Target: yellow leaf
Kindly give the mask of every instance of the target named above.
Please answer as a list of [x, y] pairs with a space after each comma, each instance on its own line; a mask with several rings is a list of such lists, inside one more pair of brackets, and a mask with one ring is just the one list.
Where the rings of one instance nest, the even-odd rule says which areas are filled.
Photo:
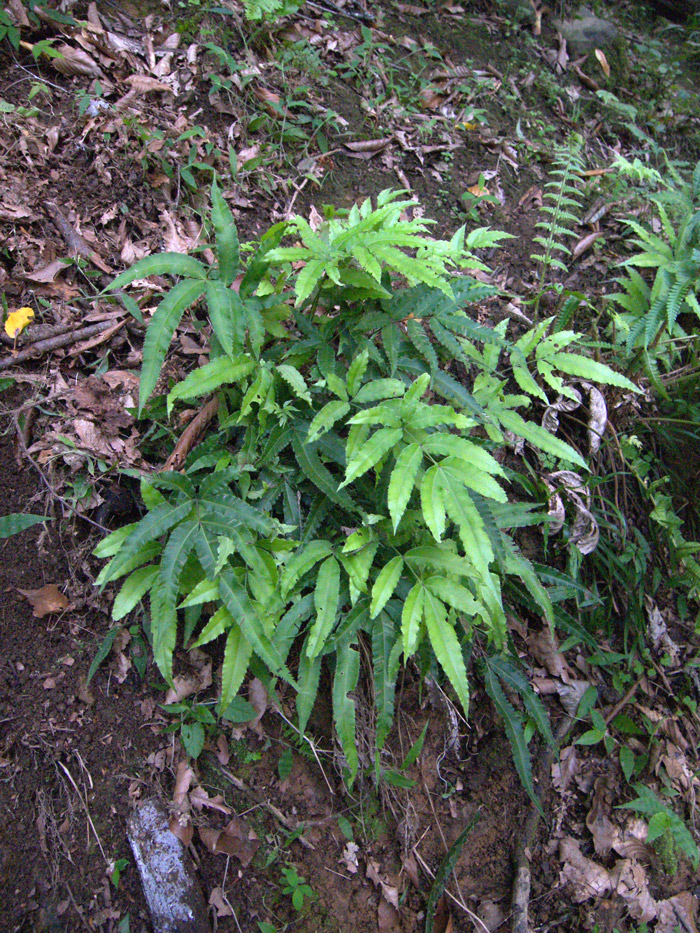
[[28, 307], [24, 307], [10, 313], [7, 318], [5, 324], [5, 331], [10, 338], [15, 339], [34, 318], [34, 312], [32, 308]]

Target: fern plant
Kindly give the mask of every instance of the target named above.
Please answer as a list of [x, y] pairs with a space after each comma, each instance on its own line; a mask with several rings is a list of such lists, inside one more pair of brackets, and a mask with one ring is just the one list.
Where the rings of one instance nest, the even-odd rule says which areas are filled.
[[[109, 561], [98, 578], [101, 586], [122, 579], [112, 613], [118, 621], [146, 596], [150, 602], [150, 637], [158, 669], [170, 681], [180, 620], [185, 643], [201, 647], [221, 637], [225, 643], [218, 710], [225, 715], [249, 670], [271, 683], [279, 677], [296, 691], [298, 727], [304, 733], [317, 695], [323, 664], [330, 672], [335, 726], [351, 782], [360, 768], [355, 731], [355, 692], [363, 663], [369, 664], [375, 703], [376, 774], [380, 774], [379, 757], [393, 721], [395, 687], [401, 665], [418, 654], [435, 660], [467, 713], [470, 689], [467, 657], [474, 634], [483, 633], [497, 659], [507, 653], [504, 591], [518, 593], [550, 623], [555, 618], [546, 585], [510, 535], [510, 530], [547, 521], [538, 501], [512, 501], [508, 492], [517, 476], [498, 461], [497, 451], [512, 434], [526, 439], [535, 454], [586, 470], [581, 454], [520, 413], [542, 394], [533, 372], [557, 386], [555, 370], [635, 388], [615, 371], [568, 351], [576, 335], [546, 336], [546, 324], [513, 346], [502, 328], [479, 327], [467, 314], [468, 303], [484, 289], [470, 277], [448, 278], [445, 269], [479, 263], [471, 253], [476, 243], [495, 242], [498, 234], [480, 230], [441, 242], [424, 237], [425, 223], [401, 219], [406, 204], [387, 192], [375, 211], [368, 204], [314, 232], [298, 219], [267, 234], [243, 275], [237, 300], [228, 295], [237, 265], [233, 217], [214, 188], [219, 268], [195, 280], [209, 301], [213, 358], [169, 391], [167, 407], [218, 392], [218, 428], [188, 456], [181, 473], [161, 473], [143, 479], [144, 518], [104, 539], [95, 553]], [[162, 338], [145, 342], [142, 399], [147, 396], [164, 351]], [[499, 360], [516, 359], [525, 396], [511, 394]], [[465, 386], [445, 371], [444, 360], [461, 359], [474, 375]], [[489, 667], [497, 681], [523, 686], [505, 661]], [[527, 755], [513, 726], [517, 765], [529, 791]], [[303, 247], [278, 246], [287, 232], [303, 237]], [[159, 307], [171, 327], [175, 314], [168, 294]], [[532, 720], [549, 741], [541, 710], [532, 706]], [[294, 285], [294, 308], [282, 303], [288, 286]], [[276, 329], [262, 315], [277, 308]], [[118, 278], [123, 283], [143, 275], [143, 269]], [[364, 236], [372, 243], [372, 253], [361, 251]], [[306, 260], [300, 272], [289, 265]]]
[[[623, 290], [610, 296], [624, 311], [615, 319], [623, 334], [627, 353], [637, 358], [651, 358], [653, 362], [664, 361], [670, 366], [677, 360], [679, 349], [689, 344], [688, 336], [678, 323], [679, 315], [684, 314], [700, 317], [698, 294], [700, 287], [700, 210], [697, 203], [700, 198], [700, 164], [695, 168], [691, 190], [687, 193], [673, 191], [650, 196], [662, 227], [658, 234], [632, 218], [625, 221], [636, 236], [631, 242], [640, 250], [622, 264], [631, 272], [619, 281]], [[636, 269], [654, 269], [653, 281], [650, 286]], [[665, 335], [668, 339], [666, 346], [659, 346]], [[678, 219], [674, 224], [674, 213]]]
[[541, 212], [548, 215], [546, 220], [539, 221], [536, 225], [543, 233], [534, 237], [534, 241], [541, 247], [541, 252], [531, 254], [532, 260], [538, 263], [540, 268], [538, 287], [534, 303], [533, 316], [537, 320], [542, 297], [548, 287], [561, 292], [561, 285], [550, 279], [553, 271], [569, 272], [564, 258], [572, 254], [564, 239], [575, 236], [571, 226], [578, 223], [581, 215], [581, 192], [578, 185], [578, 176], [583, 170], [579, 141], [573, 138], [567, 146], [554, 148], [554, 166], [550, 173], [553, 177], [546, 185]]

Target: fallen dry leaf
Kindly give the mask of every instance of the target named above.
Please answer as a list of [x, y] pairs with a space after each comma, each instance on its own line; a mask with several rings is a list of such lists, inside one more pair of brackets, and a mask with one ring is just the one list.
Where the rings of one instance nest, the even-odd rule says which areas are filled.
[[8, 314], [5, 324], [5, 332], [10, 338], [15, 339], [35, 317], [32, 307], [22, 307]]
[[56, 46], [56, 51], [60, 53], [60, 58], [51, 58], [51, 63], [55, 70], [64, 75], [71, 76], [83, 75], [92, 76], [100, 76], [102, 72], [98, 64], [88, 53], [81, 49], [76, 49], [64, 44]]
[[243, 867], [247, 867], [260, 845], [258, 838], [245, 822], [237, 817], [233, 817], [224, 830], [203, 827], [199, 827], [199, 834], [202, 842], [212, 854], [222, 854], [236, 857], [241, 863]]
[[233, 916], [233, 911], [225, 898], [223, 890], [220, 886], [213, 888], [209, 898], [209, 905], [217, 910], [217, 917]]
[[596, 48], [594, 53], [597, 60], [606, 78], [610, 77], [610, 67], [606, 57], [603, 51], [597, 48]]
[[48, 584], [38, 589], [18, 590], [31, 604], [33, 611], [33, 615], [37, 618], [42, 618], [47, 615], [54, 613], [60, 612], [67, 608], [69, 604], [69, 600], [63, 595], [55, 584]]

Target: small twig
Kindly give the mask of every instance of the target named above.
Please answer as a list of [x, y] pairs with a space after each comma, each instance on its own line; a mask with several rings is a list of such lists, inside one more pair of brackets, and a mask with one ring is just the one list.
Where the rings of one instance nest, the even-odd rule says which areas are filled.
[[59, 760], [56, 764], [64, 771], [77, 794], [85, 813], [88, 824], [93, 833], [98, 846], [107, 866], [110, 867], [110, 862], [106, 855], [99, 836], [95, 827], [88, 808], [87, 802], [67, 767]]
[[69, 899], [84, 928], [89, 931], [94, 931], [92, 925], [87, 922], [83, 914], [82, 908], [80, 908], [67, 881], [62, 882], [68, 893]]
[[604, 718], [606, 726], [616, 717], [629, 702], [646, 675], [644, 674], [633, 683], [622, 698]]
[[45, 352], [71, 345], [79, 341], [96, 335], [115, 326], [113, 321], [104, 321], [96, 324], [81, 328], [68, 333], [61, 334], [42, 340], [37, 341], [25, 349], [18, 352], [8, 359], [0, 360], [0, 370], [7, 369], [18, 363], [32, 359]]
[[289, 220], [292, 215], [292, 210], [295, 202], [298, 196], [302, 191], [308, 182], [308, 177], [305, 177], [299, 185], [295, 184], [293, 181], [291, 182], [294, 188], [294, 193], [288, 205], [283, 214], [284, 219]]

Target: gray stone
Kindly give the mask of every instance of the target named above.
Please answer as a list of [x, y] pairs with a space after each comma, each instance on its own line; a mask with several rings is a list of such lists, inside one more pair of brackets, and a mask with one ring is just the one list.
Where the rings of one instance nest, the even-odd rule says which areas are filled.
[[571, 51], [577, 54], [582, 54], [590, 52], [597, 48], [602, 50], [615, 44], [620, 34], [618, 29], [611, 22], [595, 16], [588, 8], [581, 8], [577, 16], [565, 21], [555, 21], [555, 26], [566, 40]]

